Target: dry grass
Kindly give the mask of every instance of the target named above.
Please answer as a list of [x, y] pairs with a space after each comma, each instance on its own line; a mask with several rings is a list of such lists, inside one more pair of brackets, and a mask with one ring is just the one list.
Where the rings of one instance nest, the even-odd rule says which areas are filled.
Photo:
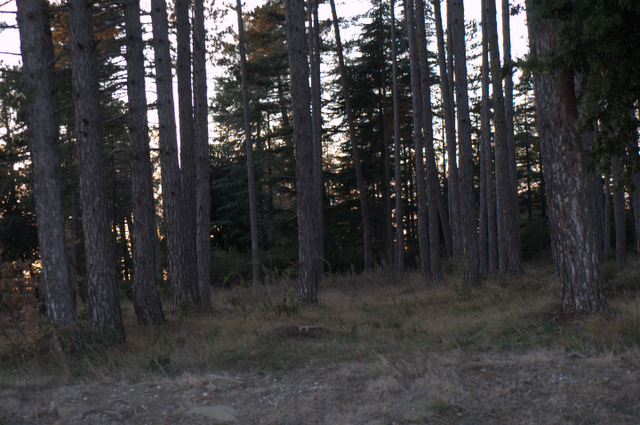
[[[215, 290], [214, 295], [214, 311], [213, 315], [195, 314], [184, 317], [168, 314], [169, 324], [155, 328], [143, 328], [136, 324], [132, 307], [127, 303], [124, 308], [127, 334], [127, 344], [108, 348], [89, 346], [81, 353], [65, 358], [47, 356], [25, 361], [7, 360], [0, 369], [0, 378], [4, 383], [37, 384], [71, 382], [81, 379], [128, 377], [134, 379], [157, 375], [173, 377], [188, 373], [206, 373], [219, 370], [234, 370], [252, 373], [294, 369], [303, 365], [361, 361], [380, 366], [381, 361], [401, 375], [422, 376], [426, 362], [415, 362], [423, 351], [442, 353], [517, 353], [535, 356], [539, 353], [577, 352], [579, 356], [596, 357], [636, 351], [640, 343], [640, 298], [636, 290], [610, 294], [610, 305], [616, 315], [566, 318], [559, 315], [559, 287], [550, 267], [538, 265], [528, 267], [526, 275], [514, 279], [504, 276], [495, 276], [483, 281], [482, 287], [469, 292], [463, 289], [460, 273], [451, 272], [444, 282], [436, 286], [414, 273], [399, 277], [382, 271], [365, 275], [327, 276], [321, 285], [319, 306], [298, 305], [294, 283], [284, 278], [277, 284], [261, 288], [254, 294], [251, 288], [243, 286]], [[324, 331], [311, 337], [296, 337], [278, 330], [313, 325]], [[618, 273], [609, 283], [638, 276], [638, 265], [634, 264], [622, 274]], [[393, 391], [394, 380], [387, 376], [379, 386], [389, 388], [371, 391]], [[438, 409], [452, 401], [443, 396]]]

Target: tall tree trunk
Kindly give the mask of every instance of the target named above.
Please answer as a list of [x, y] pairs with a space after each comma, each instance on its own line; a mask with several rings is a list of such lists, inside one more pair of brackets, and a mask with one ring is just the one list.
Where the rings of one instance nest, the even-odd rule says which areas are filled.
[[358, 142], [349, 91], [349, 86], [339, 29], [339, 24], [334, 0], [329, 0], [331, 5], [337, 52], [341, 76], [342, 90], [344, 99], [350, 139], [359, 195], [363, 227], [364, 265], [365, 271], [372, 271], [374, 264], [371, 230], [366, 190], [363, 171], [359, 153]]
[[495, 152], [496, 163], [495, 167], [496, 177], [497, 225], [498, 234], [499, 270], [513, 274], [522, 273], [522, 267], [519, 242], [519, 224], [517, 207], [514, 211], [514, 205], [517, 205], [517, 193], [511, 183], [511, 169], [507, 131], [505, 104], [502, 85], [502, 72], [500, 61], [497, 32], [496, 13], [496, 0], [484, 0], [484, 12], [486, 17], [490, 59], [491, 77], [493, 92]]
[[625, 208], [625, 193], [624, 188], [621, 182], [621, 158], [616, 154], [612, 159], [613, 184], [614, 190], [614, 215], [615, 237], [615, 244], [616, 262], [620, 265], [626, 265], [626, 231]]
[[262, 284], [261, 271], [261, 266], [259, 252], [259, 239], [257, 209], [257, 202], [255, 178], [254, 167], [254, 158], [252, 142], [249, 99], [247, 70], [244, 37], [244, 30], [241, 0], [237, 0], [238, 40], [240, 55], [243, 107], [243, 112], [246, 148], [249, 198], [251, 240], [252, 256], [252, 267], [253, 285], [254, 291], [258, 284]]
[[191, 286], [188, 280], [193, 277], [188, 274], [186, 267], [186, 263], [194, 259], [187, 257], [184, 235], [185, 229], [182, 212], [183, 204], [183, 198], [182, 185], [178, 160], [178, 151], [174, 107], [170, 43], [168, 37], [168, 22], [166, 0], [151, 0], [154, 53], [155, 57], [157, 102], [159, 127], [159, 145], [161, 168], [163, 211], [165, 222], [169, 275], [173, 290], [173, 311], [191, 306], [195, 298], [195, 294], [190, 293]]
[[483, 9], [481, 22], [482, 32], [482, 54], [481, 77], [481, 122], [480, 127], [481, 131], [480, 138], [480, 187], [479, 218], [479, 265], [480, 273], [485, 274], [489, 273], [489, 249], [488, 245], [489, 231], [489, 208], [493, 207], [489, 200], [489, 193], [493, 190], [489, 188], [488, 169], [491, 163], [490, 161], [491, 143], [490, 139], [491, 133], [489, 102], [489, 78], [488, 47], [486, 17]]
[[210, 223], [211, 219], [209, 155], [208, 112], [206, 63], [206, 34], [204, 14], [204, 0], [194, 0], [193, 41], [193, 89], [194, 101], [196, 180], [196, 265], [201, 306], [204, 310], [208, 311], [212, 310], [211, 301], [210, 259], [211, 239]]
[[69, 24], [72, 58], [72, 86], [76, 128], [78, 160], [83, 217], [83, 226], [85, 241], [89, 303], [89, 312], [93, 328], [106, 342], [124, 342], [124, 332], [116, 276], [116, 258], [114, 238], [107, 215], [107, 197], [102, 142], [100, 130], [100, 109], [95, 44], [93, 38], [93, 23], [91, 2], [84, 0], [70, 0], [69, 5]]
[[[62, 177], [58, 144], [57, 94], [53, 72], [53, 47], [49, 23], [40, 0], [24, 0], [17, 3], [17, 14], [23, 65], [22, 71], [24, 87], [24, 91], [29, 97], [26, 119], [30, 153], [32, 163], [39, 249], [42, 269], [42, 276], [48, 320], [55, 325], [54, 329], [65, 331], [73, 328], [76, 323], [76, 311], [68, 264], [65, 239], [65, 219], [62, 196]], [[55, 335], [54, 348], [59, 351], [63, 350], [61, 335]]]
[[633, 205], [634, 221], [636, 241], [636, 249], [640, 258], [640, 172], [633, 173], [633, 180], [634, 190], [632, 199]]
[[156, 238], [155, 207], [153, 192], [153, 182], [148, 134], [147, 105], [145, 86], [144, 49], [140, 16], [140, 9], [138, 0], [127, 0], [124, 9], [127, 56], [126, 54], [127, 70], [131, 172], [132, 188], [132, 201], [134, 221], [132, 230], [133, 262], [134, 275], [132, 288], [134, 308], [138, 322], [143, 325], [152, 325], [163, 324], [165, 320], [155, 278], [155, 242]]
[[391, 172], [389, 160], [390, 158], [390, 150], [388, 134], [389, 132], [387, 110], [386, 77], [384, 71], [380, 75], [380, 114], [383, 149], [384, 173], [384, 226], [385, 230], [384, 235], [385, 257], [387, 265], [393, 267], [394, 256], [393, 235], [391, 196]]
[[[429, 245], [431, 276], [435, 283], [442, 281], [442, 273], [440, 257], [440, 221], [438, 205], [438, 196], [442, 196], [437, 170], [433, 142], [433, 133], [431, 95], [431, 74], [428, 62], [427, 41], [425, 27], [424, 0], [415, 0], [415, 8], [416, 38], [418, 50], [421, 84], [422, 108], [422, 123], [426, 160], [426, 172], [429, 230]], [[444, 216], [443, 221], [448, 229], [448, 219]]]
[[457, 163], [455, 123], [453, 88], [450, 84], [450, 77], [447, 68], [447, 60], [444, 42], [444, 34], [442, 21], [440, 0], [433, 0], [436, 29], [436, 35], [438, 51], [438, 62], [440, 74], [440, 84], [442, 96], [445, 131], [445, 137], [447, 149], [448, 169], [448, 175], [447, 179], [448, 183], [449, 218], [453, 247], [453, 257], [457, 258], [461, 258], [463, 249], [461, 228], [458, 167]]
[[397, 48], [395, 20], [395, 0], [390, 0], [391, 22], [391, 40], [393, 100], [393, 118], [394, 140], [394, 179], [395, 201], [396, 240], [395, 259], [395, 272], [400, 273], [404, 272], [405, 252], [405, 246], [404, 227], [403, 223], [404, 217], [402, 203], [402, 183], [400, 121], [398, 77]]
[[423, 121], [420, 73], [417, 48], [416, 29], [414, 13], [414, 0], [405, 0], [404, 4], [409, 45], [413, 115], [415, 160], [416, 194], [418, 216], [417, 220], [418, 234], [418, 245], [421, 271], [424, 276], [431, 274], [430, 265], [429, 238], [425, 166], [423, 155], [424, 139], [422, 129], [422, 121]]
[[191, 49], [191, 29], [189, 0], [176, 0], [175, 4], [177, 53], [176, 58], [176, 72], [177, 80], [180, 146], [179, 151], [182, 188], [182, 217], [184, 232], [180, 235], [184, 239], [185, 253], [185, 264], [183, 265], [186, 276], [184, 287], [191, 306], [200, 306], [200, 297], [198, 285], [196, 245], [196, 192], [195, 125], [193, 111], [192, 81], [191, 66], [192, 62]]
[[[314, 176], [317, 213], [321, 224], [324, 224], [324, 213], [323, 202], [324, 188], [322, 174], [323, 153], [322, 144], [322, 97], [321, 74], [320, 69], [321, 65], [320, 44], [320, 27], [318, 13], [318, 0], [308, 0], [310, 36], [309, 49], [311, 76], [311, 87], [312, 119], [314, 151]], [[324, 231], [320, 231], [318, 235], [318, 251], [320, 256], [324, 259]]]
[[611, 209], [612, 211], [611, 202], [612, 204], [611, 197], [610, 176], [605, 174], [604, 179], [604, 210], [602, 228], [603, 226], [603, 250], [606, 256], [611, 250], [612, 246], [611, 242], [612, 238], [611, 233], [612, 226]]
[[314, 192], [315, 182], [313, 173], [314, 163], [314, 151], [310, 105], [309, 69], [305, 44], [305, 0], [285, 0], [286, 25], [293, 115], [294, 138], [296, 147], [296, 189], [298, 224], [299, 270], [299, 295], [302, 302], [317, 304], [318, 300], [317, 292], [322, 270], [322, 265], [317, 246], [318, 234], [321, 230], [321, 224], [317, 212], [316, 197]]
[[[559, 63], [557, 70], [545, 73], [540, 70], [534, 71], [534, 83], [543, 167], [545, 178], [554, 257], [562, 286], [562, 307], [566, 313], [592, 313], [605, 310], [606, 305], [602, 289], [599, 266], [591, 220], [588, 216], [588, 190], [585, 157], [580, 137], [575, 126], [578, 117], [574, 86], [574, 74], [567, 64]], [[544, 63], [549, 58], [558, 42], [551, 22], [543, 17], [532, 0], [526, 1], [529, 36], [531, 45], [531, 55]]]
[[471, 287], [479, 285], [478, 251], [477, 234], [477, 224], [473, 191], [473, 166], [467, 83], [464, 11], [463, 0], [451, 0], [451, 12], [453, 23], [453, 42], [456, 96], [458, 109], [457, 113], [460, 157], [460, 195], [463, 239], [464, 243], [465, 273], [464, 282]]

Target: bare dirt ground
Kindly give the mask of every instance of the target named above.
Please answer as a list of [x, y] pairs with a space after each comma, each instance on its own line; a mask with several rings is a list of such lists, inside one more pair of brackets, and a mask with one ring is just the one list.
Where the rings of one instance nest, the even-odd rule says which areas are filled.
[[[380, 355], [364, 361], [310, 366], [293, 370], [247, 373], [184, 374], [174, 378], [151, 376], [138, 381], [105, 379], [101, 382], [84, 382], [71, 385], [42, 387], [16, 386], [0, 388], [0, 425], [44, 424], [50, 425], [95, 424], [240, 424], [360, 424], [379, 425], [404, 424], [640, 424], [640, 360], [636, 352], [620, 355], [606, 355], [592, 358], [576, 353], [538, 351], [521, 353], [471, 354], [463, 352], [429, 353], [425, 351], [401, 360], [393, 360]], [[215, 416], [196, 408], [217, 407]]]

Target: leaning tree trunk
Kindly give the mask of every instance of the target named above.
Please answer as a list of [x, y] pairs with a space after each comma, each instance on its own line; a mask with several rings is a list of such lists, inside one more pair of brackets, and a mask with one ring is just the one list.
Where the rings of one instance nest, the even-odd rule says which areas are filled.
[[[17, 15], [23, 64], [22, 73], [25, 92], [29, 97], [26, 119], [30, 153], [32, 163], [39, 248], [46, 308], [49, 321], [54, 324], [54, 329], [59, 329], [64, 332], [74, 327], [76, 323], [76, 316], [74, 296], [70, 278], [65, 239], [65, 216], [62, 197], [62, 177], [58, 144], [57, 95], [53, 70], [53, 47], [49, 23], [40, 0], [24, 0], [17, 3]], [[54, 348], [61, 352], [64, 348], [61, 344], [63, 335], [55, 335]]]
[[210, 260], [211, 236], [210, 225], [211, 217], [209, 156], [208, 109], [206, 63], [206, 32], [204, 18], [204, 0], [194, 0], [193, 36], [193, 88], [194, 102], [196, 181], [196, 265], [201, 306], [206, 311], [212, 310], [211, 297]]
[[615, 246], [616, 262], [620, 265], [626, 265], [626, 231], [625, 208], [625, 192], [621, 180], [621, 158], [617, 155], [612, 156], [612, 168], [614, 193], [613, 197], [614, 211], [615, 241]]
[[458, 124], [460, 159], [460, 192], [463, 239], [464, 243], [465, 273], [464, 281], [469, 286], [479, 286], [479, 280], [477, 230], [477, 224], [473, 191], [473, 166], [467, 83], [464, 12], [463, 0], [451, 0], [451, 14], [453, 22], [453, 41], [455, 80], [456, 95], [458, 110], [457, 118]]
[[416, 188], [416, 198], [418, 214], [418, 245], [421, 271], [424, 277], [431, 273], [430, 266], [428, 215], [427, 210], [425, 166], [423, 156], [423, 151], [424, 141], [422, 129], [422, 106], [419, 60], [418, 56], [414, 12], [414, 4], [413, 0], [405, 0], [404, 4], [409, 45], [412, 98], [413, 113], [415, 164]]
[[[595, 248], [594, 233], [587, 208], [589, 196], [585, 156], [580, 137], [576, 129], [577, 113], [574, 85], [574, 74], [567, 64], [561, 62], [555, 70], [545, 72], [539, 69], [534, 71], [534, 83], [541, 149], [546, 187], [554, 257], [562, 286], [562, 308], [566, 313], [592, 313], [607, 310], [601, 283], [598, 256]], [[527, 17], [532, 56], [542, 63], [546, 61], [559, 43], [551, 22], [541, 17], [541, 12], [535, 8], [533, 0], [527, 0]]]
[[138, 0], [127, 0], [124, 6], [125, 27], [126, 31], [128, 98], [133, 217], [134, 221], [132, 231], [133, 267], [133, 283], [132, 287], [134, 308], [138, 323], [145, 325], [163, 324], [165, 320], [155, 278], [155, 243], [156, 239], [155, 206], [148, 132], [147, 105], [145, 86], [144, 48], [140, 18], [140, 9]]
[[[433, 132], [431, 96], [431, 79], [430, 66], [428, 62], [427, 41], [425, 27], [424, 4], [423, 0], [415, 0], [415, 14], [416, 34], [421, 82], [422, 108], [422, 122], [426, 161], [426, 173], [428, 210], [429, 242], [430, 264], [432, 280], [436, 283], [442, 280], [442, 272], [440, 256], [440, 241], [438, 199], [441, 195], [440, 183], [437, 172], [433, 142]], [[442, 221], [448, 229], [448, 221], [447, 217], [442, 217]]]
[[244, 29], [241, 0], [237, 0], [238, 37], [241, 71], [241, 78], [243, 105], [243, 113], [246, 147], [248, 183], [250, 223], [252, 258], [252, 266], [253, 288], [262, 283], [261, 274], [261, 266], [259, 252], [259, 242], [256, 189], [254, 169], [254, 157], [252, 141], [249, 98], [247, 68], [244, 38]]
[[404, 238], [403, 214], [402, 199], [402, 179], [401, 160], [400, 113], [399, 111], [400, 107], [398, 81], [397, 46], [395, 24], [395, 0], [391, 0], [390, 8], [391, 12], [391, 42], [393, 93], [393, 113], [394, 145], [394, 172], [396, 236], [395, 263], [395, 271], [401, 274], [404, 270], [404, 263], [405, 259], [404, 254], [405, 249]]
[[309, 72], [305, 39], [305, 0], [285, 0], [285, 6], [286, 26], [292, 103], [294, 135], [296, 155], [296, 189], [298, 224], [299, 268], [299, 295], [302, 302], [317, 304], [318, 300], [317, 292], [321, 274], [322, 266], [317, 247], [318, 234], [322, 228], [317, 212], [315, 190], [315, 182], [313, 173], [314, 163], [314, 153], [310, 103]]
[[349, 91], [349, 86], [347, 72], [343, 54], [343, 50], [339, 30], [339, 24], [334, 0], [330, 0], [330, 3], [332, 11], [333, 23], [336, 41], [336, 47], [341, 75], [342, 91], [345, 104], [346, 116], [348, 124], [354, 164], [359, 195], [362, 219], [363, 231], [364, 259], [364, 265], [365, 271], [371, 271], [374, 264], [370, 221], [366, 190], [362, 165], [359, 153], [358, 142]]
[[96, 54], [93, 36], [93, 23], [91, 2], [84, 0], [70, 0], [69, 5], [69, 24], [71, 48], [73, 102], [75, 111], [78, 163], [82, 204], [82, 217], [86, 252], [89, 312], [93, 328], [107, 342], [124, 342], [124, 332], [116, 276], [116, 261], [115, 244], [107, 213], [107, 203], [106, 184], [100, 127], [100, 112]]
[[166, 0], [151, 0], [152, 14], [153, 42], [155, 58], [157, 102], [159, 129], [158, 127], [162, 189], [163, 211], [165, 222], [166, 241], [169, 277], [174, 291], [173, 310], [189, 306], [195, 298], [189, 295], [189, 287], [186, 263], [194, 260], [186, 256], [186, 251], [185, 241], [183, 237], [184, 227], [182, 212], [183, 205], [182, 196], [182, 185], [178, 160], [178, 154], [172, 75], [167, 9]]

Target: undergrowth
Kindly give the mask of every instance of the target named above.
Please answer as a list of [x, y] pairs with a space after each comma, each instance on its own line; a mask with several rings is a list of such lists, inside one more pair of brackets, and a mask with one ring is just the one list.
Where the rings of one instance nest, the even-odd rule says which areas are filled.
[[[632, 282], [638, 276], [639, 266], [633, 263], [623, 271], [607, 272], [605, 281], [610, 309], [615, 313], [610, 315], [568, 317], [560, 312], [560, 287], [551, 267], [540, 265], [528, 265], [525, 275], [515, 278], [499, 275], [484, 279], [482, 286], [461, 297], [462, 271], [451, 271], [442, 283], [435, 285], [415, 272], [399, 276], [383, 271], [367, 274], [327, 275], [319, 289], [320, 303], [316, 307], [298, 303], [295, 281], [284, 274], [267, 286], [252, 288], [246, 284], [214, 289], [213, 298], [214, 312], [210, 314], [190, 313], [186, 318], [168, 314], [168, 324], [158, 327], [143, 327], [136, 324], [133, 307], [125, 302], [123, 308], [128, 342], [107, 348], [90, 343], [73, 355], [62, 356], [40, 351], [34, 356], [21, 356], [10, 343], [0, 337], [0, 353], [3, 359], [0, 378], [4, 382], [41, 384], [66, 382], [82, 379], [126, 377], [132, 379], [153, 375], [172, 377], [187, 372], [205, 373], [220, 370], [240, 370], [256, 372], [289, 369], [311, 364], [324, 364], [345, 361], [376, 361], [381, 354], [401, 365], [406, 356], [419, 350], [478, 353], [500, 351], [508, 353], [544, 349], [577, 352], [585, 356], [633, 351], [640, 345], [640, 291]], [[296, 329], [311, 328], [323, 331], [316, 334], [297, 333]]]

